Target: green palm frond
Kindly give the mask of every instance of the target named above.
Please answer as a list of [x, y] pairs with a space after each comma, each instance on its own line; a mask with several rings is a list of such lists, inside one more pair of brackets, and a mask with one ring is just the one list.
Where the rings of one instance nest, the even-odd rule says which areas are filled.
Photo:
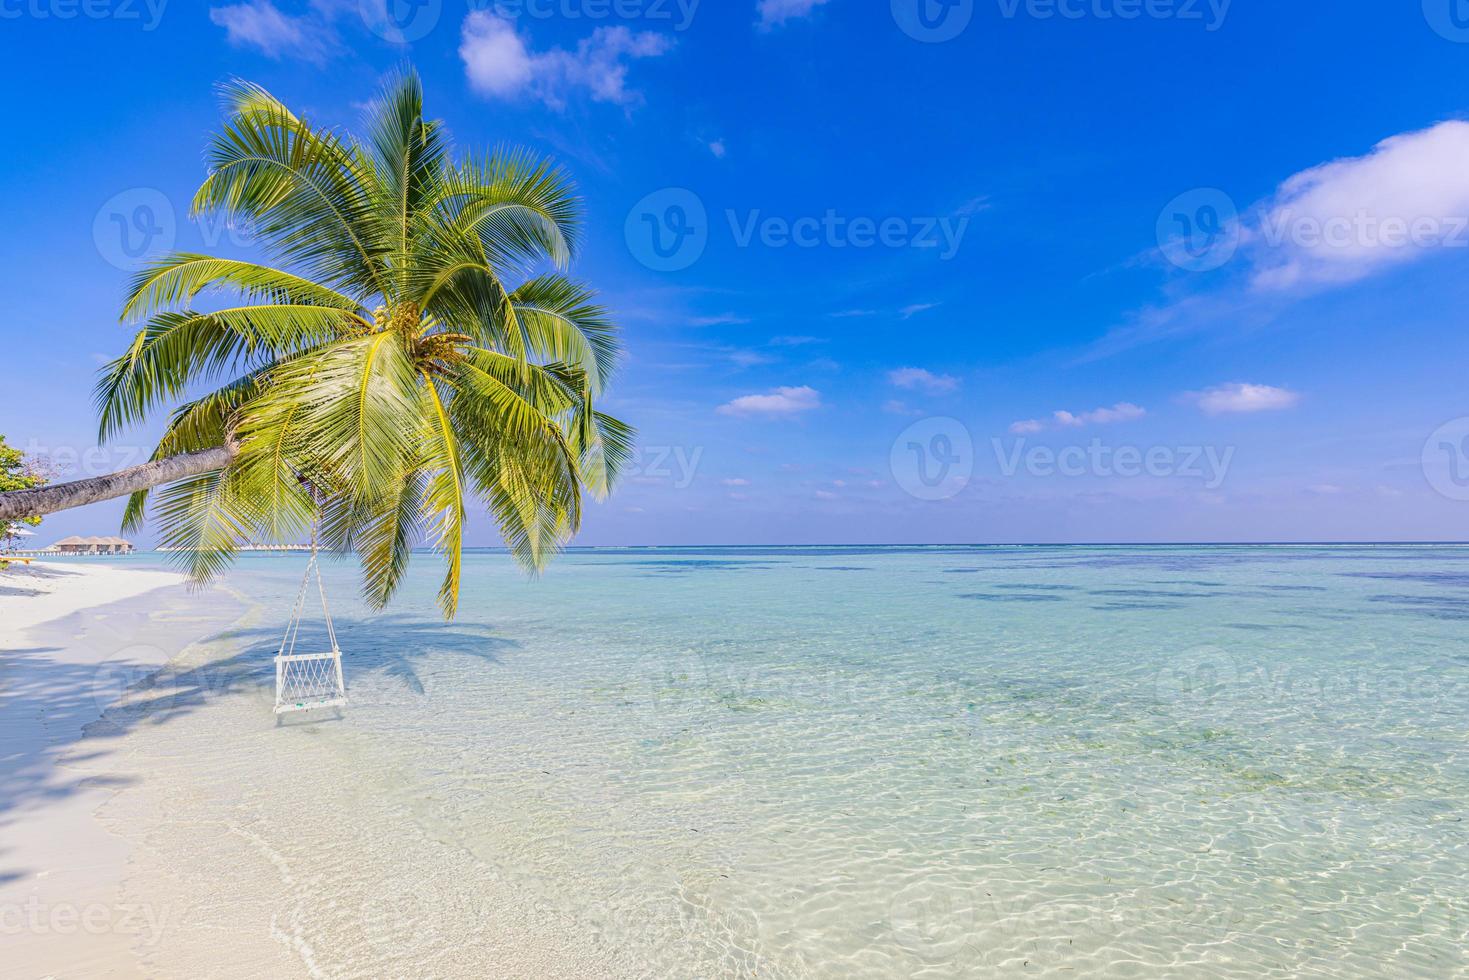
[[[161, 309], [189, 304], [203, 291], [234, 291], [240, 299], [274, 305], [316, 305], [356, 313], [358, 306], [351, 298], [308, 279], [255, 263], [180, 252], [145, 266], [135, 277], [121, 316], [126, 321], [142, 319]], [[358, 317], [364, 328], [370, 324]]]
[[101, 417], [100, 439], [106, 441], [125, 425], [138, 422], [162, 402], [183, 396], [190, 385], [221, 375], [259, 367], [339, 336], [353, 323], [345, 311], [319, 306], [249, 306], [204, 313], [185, 310], [158, 313], [139, 331], [127, 352], [104, 367], [95, 393]]
[[588, 372], [593, 393], [599, 392], [611, 379], [621, 355], [621, 348], [616, 329], [607, 311], [595, 303], [595, 294], [584, 285], [558, 275], [547, 275], [525, 282], [511, 294], [511, 301], [527, 336], [529, 349], [543, 359], [568, 363]]
[[[582, 209], [564, 172], [524, 150], [456, 158], [444, 126], [424, 117], [422, 82], [409, 73], [390, 79], [367, 112], [363, 141], [313, 126], [261, 87], [236, 80], [222, 89], [228, 117], [207, 148], [208, 175], [195, 197], [195, 211], [250, 228], [267, 261], [255, 262], [184, 253], [162, 257], [136, 275], [123, 308], [123, 320], [143, 322], [128, 350], [103, 370], [97, 393], [104, 439], [168, 403], [177, 403], [156, 451], [160, 457], [228, 443], [235, 455], [227, 468], [163, 488], [151, 508], [163, 538], [200, 582], [220, 573], [241, 545], [257, 539], [286, 540], [314, 531], [326, 547], [359, 555], [367, 601], [382, 606], [398, 591], [415, 546], [426, 544], [444, 557], [447, 566], [438, 601], [447, 617], [458, 611], [466, 523], [472, 499], [486, 506], [514, 557], [536, 572], [580, 530], [584, 494], [606, 495], [629, 457], [632, 429], [596, 408], [621, 354], [617, 327], [589, 288], [561, 274], [578, 250]], [[130, 499], [124, 520], [136, 527], [150, 508], [146, 491]], [[194, 309], [204, 296], [216, 296], [219, 310]]]
[[505, 271], [525, 268], [546, 260], [563, 269], [571, 262], [580, 240], [581, 208], [567, 175], [525, 150], [501, 149], [483, 159], [469, 158], [445, 172], [436, 208], [446, 236], [455, 239], [467, 238], [478, 242], [488, 263]]

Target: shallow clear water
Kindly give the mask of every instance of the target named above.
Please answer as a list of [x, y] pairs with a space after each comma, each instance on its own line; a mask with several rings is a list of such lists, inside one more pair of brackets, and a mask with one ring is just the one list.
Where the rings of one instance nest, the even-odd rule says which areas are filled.
[[[271, 925], [327, 971], [456, 973], [497, 928], [474, 898], [481, 888], [511, 889], [545, 917], [648, 976], [975, 976], [1014, 971], [1093, 976], [1465, 976], [1469, 923], [1469, 547], [678, 549], [573, 552], [531, 584], [499, 553], [468, 556], [460, 620], [445, 626], [433, 610], [439, 567], [421, 555], [402, 597], [384, 617], [362, 608], [350, 566], [328, 569], [352, 702], [343, 720], [272, 727], [269, 662], [303, 559], [248, 556], [229, 581], [261, 608], [212, 651], [230, 660], [157, 686], [165, 700], [113, 719], [175, 819], [220, 828], [217, 844], [154, 842], [158, 858], [180, 866], [236, 841], [290, 871]], [[125, 795], [114, 817], [135, 822], [148, 807]], [[190, 790], [167, 789], [169, 766], [194, 776]], [[312, 799], [336, 801], [327, 820], [312, 810]]]

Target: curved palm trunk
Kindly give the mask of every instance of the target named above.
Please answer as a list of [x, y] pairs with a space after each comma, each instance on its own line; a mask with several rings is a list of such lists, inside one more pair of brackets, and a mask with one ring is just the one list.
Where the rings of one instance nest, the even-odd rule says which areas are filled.
[[109, 475], [32, 489], [0, 493], [0, 521], [43, 516], [47, 514], [125, 496], [134, 492], [163, 485], [222, 468], [228, 465], [236, 454], [236, 447], [227, 444], [201, 451], [176, 455], [119, 471]]

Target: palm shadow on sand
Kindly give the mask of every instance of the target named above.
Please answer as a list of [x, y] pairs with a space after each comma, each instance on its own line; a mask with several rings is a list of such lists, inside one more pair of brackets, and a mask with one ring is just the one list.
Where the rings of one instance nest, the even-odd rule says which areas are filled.
[[[93, 644], [104, 650], [126, 640], [135, 641], [92, 665], [68, 663], [56, 657], [68, 645], [88, 642], [88, 629], [48, 643], [0, 651], [0, 741], [8, 750], [0, 753], [0, 839], [21, 810], [71, 797], [87, 789], [127, 786], [131, 780], [81, 773], [104, 765], [115, 740], [142, 726], [164, 726], [202, 708], [217, 698], [260, 693], [262, 728], [276, 725], [269, 708], [281, 628], [273, 622], [269, 628], [232, 629], [209, 636], [208, 648], [233, 647], [237, 653], [196, 665], [176, 660], [159, 669], [129, 650], [140, 647], [156, 653], [160, 640], [142, 633], [123, 633], [108, 640], [94, 635]], [[384, 616], [371, 619], [341, 619], [335, 624], [351, 695], [354, 678], [365, 687], [397, 686], [418, 696], [425, 694], [419, 664], [430, 655], [459, 654], [480, 659], [488, 667], [499, 663], [499, 653], [518, 646], [483, 626], [426, 621], [405, 616]], [[0, 886], [27, 877], [43, 869], [17, 867], [8, 856], [11, 849], [0, 847]], [[341, 718], [329, 710], [286, 716], [283, 726], [329, 722]], [[68, 618], [65, 629], [79, 623]]]

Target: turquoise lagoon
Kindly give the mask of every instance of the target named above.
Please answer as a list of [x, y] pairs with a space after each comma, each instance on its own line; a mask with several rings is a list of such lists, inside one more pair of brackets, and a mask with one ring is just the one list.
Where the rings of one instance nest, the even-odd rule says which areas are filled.
[[[1469, 546], [1034, 547], [714, 548], [573, 551], [531, 583], [499, 552], [466, 556], [461, 617], [446, 625], [433, 607], [441, 566], [421, 554], [399, 600], [383, 615], [361, 606], [351, 565], [327, 567], [352, 702], [342, 717], [298, 717], [277, 728], [270, 712], [271, 656], [305, 561], [302, 556], [245, 556], [226, 584], [254, 607], [235, 629], [182, 655], [177, 669], [142, 686], [107, 720], [171, 817], [205, 829], [187, 845], [156, 834], [150, 854], [185, 880], [202, 855], [259, 871], [273, 934], [327, 974], [457, 973], [500, 928], [484, 894], [508, 895], [536, 921], [606, 951], [608, 971], [660, 977], [918, 977], [981, 976], [1441, 977], [1469, 975]], [[119, 825], [147, 823], [146, 788], [112, 808]]]

